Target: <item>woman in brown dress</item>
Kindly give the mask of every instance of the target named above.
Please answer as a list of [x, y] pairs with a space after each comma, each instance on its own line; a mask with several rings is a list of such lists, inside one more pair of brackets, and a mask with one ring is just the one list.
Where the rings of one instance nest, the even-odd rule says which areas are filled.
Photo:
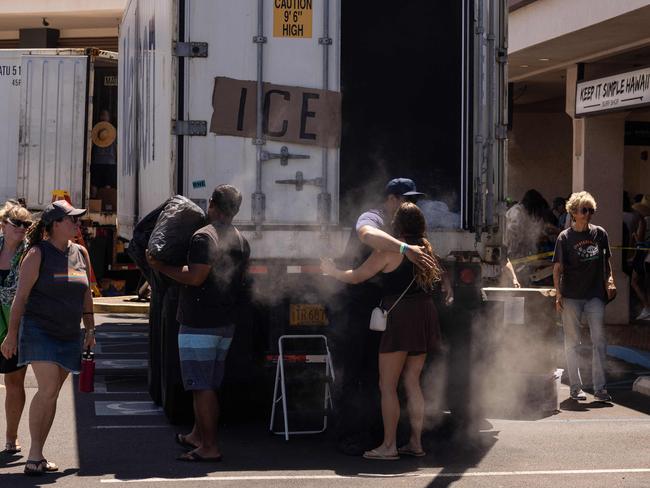
[[[354, 284], [363, 282], [380, 273], [382, 284], [382, 307], [388, 311], [404, 291], [404, 296], [389, 313], [386, 330], [382, 334], [379, 352], [379, 366], [382, 414], [384, 427], [384, 441], [380, 446], [364, 453], [364, 458], [373, 459], [392, 460], [399, 459], [399, 455], [424, 456], [421, 441], [424, 412], [424, 401], [420, 383], [420, 378], [427, 354], [437, 348], [440, 340], [438, 317], [432, 295], [435, 284], [442, 279], [443, 272], [437, 260], [433, 269], [423, 270], [415, 267], [400, 253], [374, 251], [358, 269], [338, 270], [331, 259], [323, 259], [322, 271], [343, 282]], [[394, 234], [407, 243], [422, 246], [428, 254], [435, 258], [432, 247], [426, 237], [426, 225], [424, 215], [414, 203], [404, 202], [397, 211], [393, 222]], [[396, 445], [396, 434], [400, 411], [397, 389], [401, 377], [406, 393], [411, 429], [410, 442], [398, 449]]]

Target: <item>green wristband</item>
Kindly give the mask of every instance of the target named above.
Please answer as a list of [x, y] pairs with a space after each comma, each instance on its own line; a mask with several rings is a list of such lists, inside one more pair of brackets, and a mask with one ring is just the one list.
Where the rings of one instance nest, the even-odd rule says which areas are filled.
[[405, 243], [401, 243], [400, 246], [400, 254], [404, 255], [406, 252], [408, 248], [408, 245]]

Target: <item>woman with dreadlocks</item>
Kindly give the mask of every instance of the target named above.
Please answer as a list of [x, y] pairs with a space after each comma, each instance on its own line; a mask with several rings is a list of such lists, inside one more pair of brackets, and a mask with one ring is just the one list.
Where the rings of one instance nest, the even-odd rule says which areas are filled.
[[[396, 460], [400, 454], [419, 457], [425, 455], [421, 443], [421, 437], [424, 415], [424, 401], [420, 383], [420, 378], [427, 354], [435, 350], [439, 344], [440, 336], [438, 317], [432, 294], [437, 282], [441, 281], [443, 272], [426, 237], [426, 224], [424, 215], [414, 203], [405, 202], [398, 208], [393, 221], [394, 234], [409, 245], [415, 244], [423, 247], [426, 253], [434, 257], [435, 265], [427, 271], [416, 267], [404, 257], [403, 253], [375, 251], [359, 268], [339, 271], [331, 259], [323, 259], [321, 265], [323, 272], [341, 281], [352, 284], [361, 283], [378, 274], [381, 278], [383, 295], [382, 305], [387, 311], [396, 303], [389, 314], [386, 329], [382, 334], [379, 352], [379, 365], [382, 415], [384, 427], [384, 441], [380, 446], [364, 453], [366, 459]], [[397, 389], [401, 377], [406, 392], [411, 431], [409, 443], [397, 449], [396, 434], [400, 411]]]

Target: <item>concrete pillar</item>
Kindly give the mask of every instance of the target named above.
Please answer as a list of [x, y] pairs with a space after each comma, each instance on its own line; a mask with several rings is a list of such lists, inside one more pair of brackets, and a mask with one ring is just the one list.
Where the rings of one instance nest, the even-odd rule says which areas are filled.
[[[592, 222], [605, 228], [609, 235], [610, 245], [614, 246], [622, 244], [622, 201], [624, 178], [624, 135], [626, 112], [621, 112], [575, 119], [574, 109], [576, 74], [575, 67], [567, 70], [567, 113], [573, 117], [573, 159], [572, 192], [586, 190], [595, 197], [598, 208]], [[608, 305], [606, 312], [606, 322], [610, 324], [629, 324], [629, 277], [621, 271], [621, 250], [612, 250], [612, 262], [618, 293], [616, 300]]]

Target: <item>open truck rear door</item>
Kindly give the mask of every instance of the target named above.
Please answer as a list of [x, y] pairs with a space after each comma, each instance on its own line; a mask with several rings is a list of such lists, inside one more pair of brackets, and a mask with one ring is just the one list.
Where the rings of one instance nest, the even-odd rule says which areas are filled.
[[53, 190], [67, 190], [74, 206], [83, 206], [86, 132], [83, 128], [86, 124], [87, 110], [86, 100], [87, 96], [88, 56], [56, 56], [24, 55], [21, 61], [22, 80], [21, 89], [17, 195], [25, 199], [30, 209], [41, 209], [50, 203]]

